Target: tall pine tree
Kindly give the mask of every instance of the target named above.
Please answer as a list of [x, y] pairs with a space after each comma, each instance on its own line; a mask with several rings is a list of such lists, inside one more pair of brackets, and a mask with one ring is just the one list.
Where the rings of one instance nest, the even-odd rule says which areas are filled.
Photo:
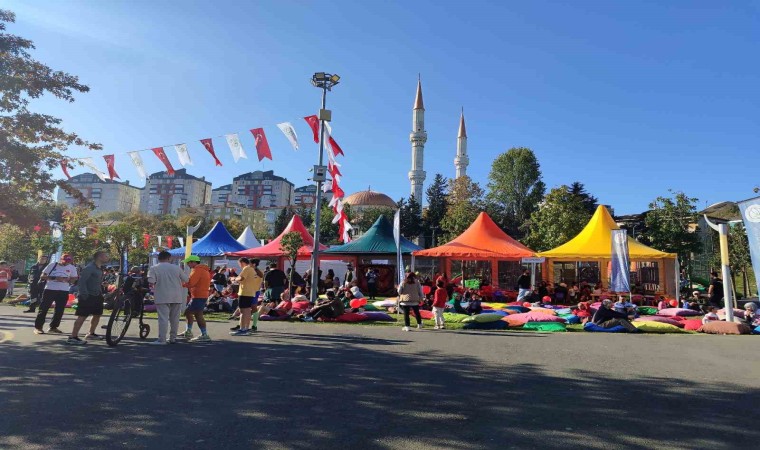
[[448, 180], [440, 174], [436, 174], [432, 183], [426, 190], [427, 200], [427, 207], [424, 212], [423, 217], [423, 228], [422, 232], [425, 237], [426, 246], [430, 247], [438, 245], [437, 241], [441, 231], [441, 223], [446, 215], [449, 206], [448, 199]]

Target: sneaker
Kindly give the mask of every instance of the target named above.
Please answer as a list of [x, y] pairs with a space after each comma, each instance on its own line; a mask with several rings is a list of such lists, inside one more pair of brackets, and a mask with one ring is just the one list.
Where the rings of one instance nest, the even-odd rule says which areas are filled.
[[253, 327], [249, 330], [252, 332], [256, 332], [257, 330], [257, 326], [251, 326]]
[[167, 345], [167, 341], [155, 340], [151, 342], [150, 341], [149, 345]]
[[417, 327], [417, 329], [423, 329], [423, 325], [422, 324], [418, 324]]
[[66, 340], [66, 344], [71, 345], [83, 345], [87, 344], [87, 342], [77, 337], [70, 337]]
[[410, 327], [406, 326], [404, 326], [403, 328], [402, 326], [402, 331], [410, 331]]
[[310, 316], [306, 316], [301, 319], [305, 322], [314, 322], [314, 318]]
[[248, 336], [250, 335], [250, 331], [248, 330], [236, 330], [238, 331], [231, 332], [230, 335], [233, 336]]
[[49, 328], [47, 331], [47, 333], [52, 334], [63, 334], [63, 332], [57, 328]]
[[31, 309], [28, 309], [22, 312], [25, 313], [36, 313], [36, 310], [29, 308]]
[[236, 326], [230, 328], [231, 331], [236, 331], [240, 329], [240, 325], [236, 325]]
[[85, 337], [85, 340], [102, 340], [104, 339], [103, 336], [95, 334], [88, 333]]
[[184, 338], [189, 340], [193, 338], [193, 334], [191, 330], [186, 330], [182, 335]]
[[176, 344], [179, 342], [175, 339], [169, 339], [168, 342], [168, 344]]
[[434, 330], [438, 330], [439, 329], [439, 325], [438, 327], [437, 325], [433, 327]]
[[210, 337], [206, 334], [202, 334], [198, 336], [191, 339], [190, 338], [190, 342], [209, 342], [211, 341]]
[[43, 329], [39, 329], [35, 328], [33, 332], [37, 335], [41, 335], [45, 334], [45, 331]]

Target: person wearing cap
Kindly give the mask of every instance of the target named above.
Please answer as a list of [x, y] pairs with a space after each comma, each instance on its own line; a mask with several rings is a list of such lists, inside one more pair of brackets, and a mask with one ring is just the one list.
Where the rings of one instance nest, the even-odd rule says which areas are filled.
[[[78, 295], [78, 304], [75, 314], [77, 318], [74, 324], [71, 334], [66, 343], [72, 345], [82, 345], [87, 343], [86, 340], [99, 339], [103, 338], [96, 334], [97, 326], [104, 310], [103, 285], [103, 281], [104, 275], [102, 267], [109, 259], [108, 253], [104, 251], [97, 251], [93, 257], [93, 261], [83, 269], [80, 275]], [[81, 328], [88, 316], [92, 316], [90, 323], [90, 328], [89, 333], [85, 336], [85, 340], [81, 340], [78, 335]]]
[[[206, 265], [201, 263], [201, 258], [195, 255], [191, 255], [182, 261], [191, 268], [188, 282], [185, 284], [189, 291], [191, 300], [185, 311], [185, 315], [187, 327], [184, 333], [184, 337], [192, 342], [209, 342], [210, 339], [207, 333], [206, 322], [204, 316], [209, 288], [211, 281], [210, 268]], [[193, 337], [192, 329], [194, 321], [197, 322], [201, 334], [197, 337]]]
[[170, 263], [171, 255], [168, 251], [161, 251], [158, 255], [158, 264], [150, 268], [148, 272], [148, 280], [154, 289], [154, 301], [157, 309], [159, 326], [158, 339], [151, 343], [151, 345], [167, 345], [167, 332], [169, 332], [169, 343], [176, 343], [177, 334], [182, 305], [186, 302], [187, 291], [183, 285], [189, 281], [188, 275], [177, 265]]
[[78, 279], [78, 273], [76, 268], [73, 264], [73, 258], [70, 254], [66, 253], [61, 256], [60, 261], [51, 263], [44, 269], [41, 276], [41, 280], [46, 281], [39, 310], [36, 317], [34, 327], [34, 334], [44, 334], [43, 328], [46, 318], [47, 313], [52, 304], [55, 303], [55, 310], [47, 331], [48, 333], [59, 334], [63, 334], [58, 328], [64, 313], [68, 299], [70, 287]]

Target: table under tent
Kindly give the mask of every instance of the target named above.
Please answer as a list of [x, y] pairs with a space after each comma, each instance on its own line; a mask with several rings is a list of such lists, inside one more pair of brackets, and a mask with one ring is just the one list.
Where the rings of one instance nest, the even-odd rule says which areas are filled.
[[[221, 222], [216, 222], [210, 231], [204, 236], [193, 243], [191, 249], [191, 254], [198, 256], [213, 269], [215, 264], [221, 260], [227, 262], [224, 255], [228, 252], [241, 251], [247, 248], [232, 236]], [[182, 259], [185, 257], [186, 247], [180, 247], [169, 251], [173, 259]], [[232, 267], [237, 267], [236, 262]]]
[[461, 275], [465, 282], [465, 287], [472, 287], [484, 281], [494, 290], [500, 289], [506, 293], [515, 289], [517, 281], [523, 270], [522, 258], [535, 257], [535, 252], [508, 235], [493, 221], [487, 213], [481, 212], [472, 224], [461, 234], [453, 240], [441, 246], [413, 252], [414, 256], [421, 258], [435, 258], [438, 262], [438, 271], [444, 271], [452, 281]]
[[[376, 221], [362, 236], [351, 242], [329, 248], [320, 255], [320, 259], [339, 259], [345, 262], [350, 262], [355, 269], [357, 285], [364, 293], [368, 291], [365, 274], [369, 268], [377, 269], [379, 275], [377, 279], [377, 292], [381, 295], [396, 295], [396, 276], [398, 272], [396, 256], [397, 251], [392, 224], [382, 214]], [[400, 236], [400, 248], [402, 255], [407, 255], [407, 263], [412, 263], [409, 259], [414, 251], [423, 249], [406, 238]]]
[[[620, 229], [605, 207], [600, 205], [583, 230], [571, 240], [556, 248], [538, 253], [538, 257], [546, 257], [544, 280], [551, 284], [563, 282], [568, 284], [586, 282], [594, 284], [600, 281], [605, 289], [609, 284], [612, 247], [610, 231]], [[678, 287], [677, 262], [677, 255], [650, 248], [628, 236], [628, 245], [631, 264], [630, 271], [630, 284], [637, 287], [643, 294], [676, 296]]]

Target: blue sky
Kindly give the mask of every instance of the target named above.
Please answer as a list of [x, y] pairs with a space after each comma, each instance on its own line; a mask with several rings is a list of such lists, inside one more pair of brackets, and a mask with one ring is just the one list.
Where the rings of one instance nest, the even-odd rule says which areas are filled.
[[[752, 197], [757, 178], [760, 135], [760, 65], [756, 46], [760, 39], [760, 2], [662, 1], [493, 2], [415, 1], [398, 2], [316, 1], [5, 1], [0, 6], [17, 12], [17, 23], [8, 31], [32, 39], [38, 47], [33, 56], [55, 68], [73, 73], [92, 89], [71, 105], [47, 97], [33, 104], [36, 110], [62, 117], [67, 128], [105, 146], [101, 154], [72, 148], [73, 157], [93, 156], [104, 169], [103, 155], [117, 152], [117, 170], [124, 179], [143, 185], [124, 151], [188, 142], [195, 164], [188, 172], [208, 177], [217, 187], [242, 172], [271, 169], [300, 186], [306, 183], [318, 152], [301, 117], [317, 112], [320, 92], [308, 83], [315, 70], [341, 74], [342, 81], [328, 97], [328, 108], [333, 110], [334, 136], [346, 153], [342, 168], [346, 193], [370, 187], [396, 198], [409, 195], [411, 109], [418, 72], [422, 75], [428, 137], [425, 153], [426, 187], [436, 172], [452, 177], [459, 109], [465, 107], [471, 177], [485, 186], [492, 159], [512, 146], [526, 146], [537, 152], [548, 187], [579, 181], [619, 214], [643, 211], [651, 200], [670, 189], [683, 190], [704, 204]], [[225, 166], [216, 168], [197, 140], [238, 131], [250, 158], [235, 165], [223, 138], [213, 142]], [[265, 128], [275, 161], [257, 162], [249, 128]], [[293, 121], [302, 149], [295, 153], [274, 124]], [[150, 153], [142, 154], [149, 171], [163, 170], [160, 162]], [[180, 167], [173, 149], [166, 149], [176, 168]]]

